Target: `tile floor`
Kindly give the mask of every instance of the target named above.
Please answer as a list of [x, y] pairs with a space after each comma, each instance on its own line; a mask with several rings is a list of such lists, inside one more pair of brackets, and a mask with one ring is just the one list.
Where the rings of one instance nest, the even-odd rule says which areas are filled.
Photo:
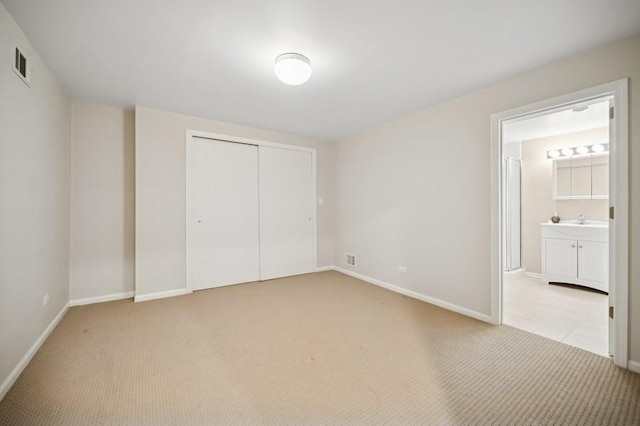
[[608, 356], [608, 295], [576, 286], [548, 284], [539, 279], [528, 277], [521, 272], [504, 273], [503, 288], [503, 322], [508, 325], [580, 348], [604, 356]]

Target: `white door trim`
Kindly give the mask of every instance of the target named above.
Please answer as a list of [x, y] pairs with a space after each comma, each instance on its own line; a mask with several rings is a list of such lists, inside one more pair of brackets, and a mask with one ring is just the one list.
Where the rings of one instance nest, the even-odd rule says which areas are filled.
[[188, 224], [194, 219], [191, 204], [188, 199], [192, 176], [190, 172], [193, 153], [193, 137], [237, 143], [298, 151], [310, 152], [312, 157], [312, 189], [311, 193], [313, 206], [312, 212], [313, 246], [313, 250], [314, 268], [317, 268], [317, 158], [316, 149], [305, 147], [278, 143], [235, 136], [219, 134], [215, 133], [190, 129], [186, 129], [185, 155], [186, 163], [186, 184], [185, 191], [186, 219], [185, 223], [186, 243], [185, 251], [186, 261], [186, 286], [185, 291], [189, 292], [193, 291], [193, 287], [192, 272], [190, 266], [190, 253], [192, 246]]
[[610, 298], [615, 309], [614, 322], [614, 348], [613, 361], [618, 366], [628, 369], [628, 319], [629, 271], [628, 237], [629, 223], [629, 181], [628, 158], [628, 79], [625, 78], [579, 91], [493, 114], [490, 119], [491, 161], [491, 224], [491, 321], [496, 324], [502, 324], [502, 231], [502, 150], [502, 125], [505, 121], [545, 114], [578, 102], [609, 96], [613, 96], [615, 109], [614, 120], [615, 133], [611, 141], [610, 154], [610, 205], [615, 207], [615, 219], [610, 220], [609, 234], [610, 248], [610, 266], [609, 270]]

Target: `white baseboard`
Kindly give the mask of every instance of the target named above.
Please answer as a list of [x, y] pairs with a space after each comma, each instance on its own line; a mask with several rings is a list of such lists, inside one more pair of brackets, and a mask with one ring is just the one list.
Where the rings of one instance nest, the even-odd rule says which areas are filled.
[[0, 399], [1, 401], [15, 382], [45, 341], [50, 334], [55, 328], [63, 317], [69, 308], [68, 302], [60, 311], [43, 332], [25, 354], [9, 375], [0, 386]]
[[347, 270], [338, 267], [334, 267], [335, 270], [361, 280], [387, 289], [440, 307], [470, 317], [489, 323], [493, 323], [491, 316], [487, 315], [434, 298], [391, 284], [363, 275]]
[[173, 290], [161, 292], [147, 294], [141, 295], [137, 295], [133, 298], [135, 302], [141, 302], [171, 297], [184, 295], [187, 294], [192, 293], [192, 291], [185, 289], [176, 289], [178, 290]]
[[529, 272], [525, 272], [524, 276], [535, 279], [542, 279], [542, 274], [538, 273]]
[[320, 267], [316, 267], [315, 269], [315, 272], [322, 272], [335, 270], [335, 267], [333, 266], [324, 266]]
[[638, 373], [640, 374], [640, 362], [632, 361], [628, 361], [628, 369], [633, 372]]
[[80, 299], [72, 300], [69, 303], [70, 306], [76, 306], [87, 305], [97, 303], [107, 302], [125, 299], [133, 298], [135, 294], [134, 292], [126, 292], [124, 293], [120, 293], [97, 297]]

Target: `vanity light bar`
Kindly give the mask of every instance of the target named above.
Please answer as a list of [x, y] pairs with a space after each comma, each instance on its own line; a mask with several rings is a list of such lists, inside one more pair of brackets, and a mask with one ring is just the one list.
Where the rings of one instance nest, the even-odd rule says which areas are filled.
[[567, 148], [552, 150], [547, 151], [547, 158], [552, 159], [562, 157], [570, 157], [575, 155], [579, 155], [596, 154], [609, 152], [609, 143], [601, 144], [585, 145], [571, 148]]

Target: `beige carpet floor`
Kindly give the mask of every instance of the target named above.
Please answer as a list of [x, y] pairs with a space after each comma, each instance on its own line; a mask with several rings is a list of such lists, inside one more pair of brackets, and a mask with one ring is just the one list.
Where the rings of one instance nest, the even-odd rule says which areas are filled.
[[197, 292], [191, 295], [136, 304], [129, 300], [71, 308], [0, 404], [0, 425], [162, 425], [271, 424], [584, 425], [640, 425], [640, 376], [615, 367], [609, 359], [507, 326], [492, 326], [333, 272], [327, 272]]

